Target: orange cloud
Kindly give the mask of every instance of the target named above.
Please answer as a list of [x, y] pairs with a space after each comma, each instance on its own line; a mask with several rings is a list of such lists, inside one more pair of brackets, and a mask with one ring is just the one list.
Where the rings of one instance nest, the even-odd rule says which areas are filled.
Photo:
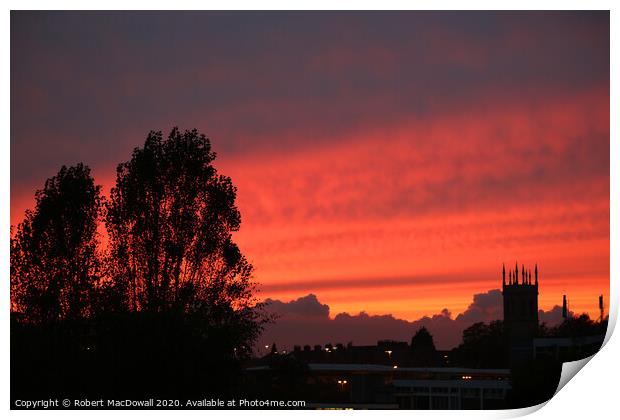
[[[537, 261], [542, 268], [541, 305], [549, 308], [561, 301], [563, 292], [573, 296], [574, 310], [595, 313], [597, 294], [609, 292], [609, 239], [608, 106], [604, 95], [594, 93], [532, 106], [516, 106], [450, 115], [342, 138], [294, 153], [223, 161], [221, 166], [239, 188], [239, 204], [245, 223], [236, 238], [257, 267], [257, 278], [263, 285], [263, 295], [291, 300], [302, 292], [318, 292], [332, 307], [345, 311], [367, 310], [376, 313], [397, 313], [408, 320], [439, 310], [442, 302], [449, 298], [455, 310], [462, 310], [472, 292], [498, 286], [500, 265], [516, 258], [532, 266]], [[418, 284], [417, 278], [437, 275], [436, 280]]]

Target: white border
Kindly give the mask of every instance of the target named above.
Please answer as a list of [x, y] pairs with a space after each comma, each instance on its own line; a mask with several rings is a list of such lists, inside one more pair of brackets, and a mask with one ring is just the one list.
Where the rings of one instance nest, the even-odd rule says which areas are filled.
[[[610, 288], [610, 326], [605, 347], [596, 355], [578, 375], [578, 379], [570, 381], [559, 393], [546, 404], [528, 409], [499, 411], [447, 412], [393, 411], [388, 415], [398, 418], [409, 418], [413, 415], [418, 418], [507, 418], [533, 413], [533, 418], [578, 418], [597, 416], [608, 418], [611, 413], [617, 412], [617, 395], [614, 386], [619, 373], [617, 356], [620, 348], [619, 339], [610, 335], [617, 321], [618, 301], [618, 213], [619, 209], [618, 158], [620, 154], [617, 119], [611, 118], [611, 160], [610, 164], [611, 188], [610, 213], [611, 217]], [[584, 9], [610, 10], [611, 32], [611, 75], [618, 74], [618, 18], [613, 1], [551, 1], [531, 0], [495, 2], [491, 1], [405, 1], [385, 0], [381, 2], [306, 0], [298, 2], [245, 0], [218, 2], [190, 0], [180, 0], [169, 2], [159, 0], [141, 1], [118, 0], [81, 2], [76, 0], [58, 1], [54, 3], [28, 0], [20, 1], [8, 0], [8, 7], [0, 20], [0, 27], [2, 32], [1, 57], [10, 58], [10, 10], [62, 9], [129, 9], [134, 10], [157, 9], [189, 9], [239, 10], [248, 9], [283, 9], [296, 10], [319, 9], [330, 10], [375, 9], [379, 6], [384, 9], [449, 9], [461, 10], [465, 7], [476, 10], [492, 9], [501, 10], [525, 9], [538, 10], [580, 10]], [[5, 222], [2, 226], [5, 232], [4, 241], [0, 242], [1, 262], [5, 281], [1, 292], [2, 306], [5, 310], [1, 325], [3, 339], [0, 348], [2, 360], [1, 383], [3, 411], [9, 409], [9, 282], [9, 278], [10, 174], [10, 94], [10, 68], [6, 59], [1, 69], [5, 87], [2, 104], [2, 131], [4, 137], [0, 144], [0, 170], [1, 174], [0, 193], [5, 199], [0, 208], [0, 216]], [[247, 413], [253, 417], [276, 419], [288, 419], [292, 415], [302, 419], [320, 415], [340, 417], [347, 416], [362, 417], [382, 415], [376, 412], [302, 411], [294, 413], [255, 410]], [[31, 418], [43, 415], [47, 418], [81, 418], [85, 413], [78, 411], [10, 411], [10, 417]], [[618, 115], [618, 85], [612, 76], [610, 116]], [[183, 416], [203, 419], [208, 416], [223, 417], [229, 413], [222, 412], [184, 411]], [[133, 412], [157, 419], [168, 419], [172, 413], [163, 411]], [[97, 419], [109, 417], [110, 411], [90, 411], [87, 416]]]

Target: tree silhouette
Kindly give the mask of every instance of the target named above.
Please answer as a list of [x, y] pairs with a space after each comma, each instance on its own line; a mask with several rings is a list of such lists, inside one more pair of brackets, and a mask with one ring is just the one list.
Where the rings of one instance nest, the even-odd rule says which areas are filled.
[[[16, 395], [27, 397], [49, 395], [52, 390], [63, 395], [88, 395], [94, 398], [112, 394], [121, 397], [150, 398], [154, 396], [231, 396], [239, 382], [242, 361], [251, 354], [253, 345], [268, 317], [264, 317], [253, 295], [252, 267], [232, 239], [232, 233], [239, 229], [241, 218], [235, 204], [236, 190], [229, 178], [218, 174], [212, 164], [215, 155], [207, 138], [195, 130], [182, 132], [175, 128], [165, 140], [160, 132], [150, 132], [142, 148], [135, 149], [130, 160], [118, 166], [116, 182], [108, 200], [104, 201], [86, 166], [64, 167], [36, 193], [36, 209], [28, 212], [11, 239], [11, 383]], [[107, 232], [106, 249], [101, 251], [97, 231], [100, 221], [105, 223]]]
[[602, 334], [607, 328], [601, 328], [602, 323], [597, 323], [590, 319], [589, 315], [585, 313], [581, 314], [581, 315], [564, 319], [563, 322], [558, 325], [551, 330], [549, 335], [561, 337], [575, 337]]
[[101, 208], [100, 186], [95, 185], [88, 166], [81, 164], [67, 168], [63, 166], [57, 175], [47, 180], [43, 188], [35, 193], [36, 205], [34, 211], [27, 210], [24, 221], [18, 225], [15, 234], [11, 239], [11, 297], [12, 310], [28, 322], [43, 323], [85, 317], [91, 313], [94, 307], [94, 289], [100, 277], [101, 264], [97, 254], [98, 239], [97, 226]]
[[203, 334], [208, 330], [211, 337], [217, 337], [217, 345], [225, 352], [234, 348], [249, 350], [262, 329], [263, 318], [253, 294], [255, 287], [251, 277], [253, 268], [232, 240], [232, 233], [239, 229], [241, 220], [239, 212], [235, 204], [236, 190], [230, 178], [219, 174], [213, 166], [215, 155], [207, 138], [196, 130], [181, 132], [175, 127], [165, 140], [160, 132], [150, 132], [142, 148], [135, 149], [130, 160], [117, 166], [116, 186], [111, 191], [106, 210], [105, 220], [109, 238], [108, 273], [116, 295], [124, 296], [124, 305], [132, 312], [164, 313], [171, 312], [182, 314]]
[[106, 224], [110, 236], [111, 264], [112, 276], [117, 285], [127, 290], [128, 303], [133, 310], [161, 311], [166, 308], [179, 308], [188, 311], [202, 305], [231, 305], [239, 308], [248, 307], [253, 287], [251, 280], [252, 268], [233, 241], [231, 234], [240, 227], [240, 215], [235, 205], [236, 189], [229, 178], [218, 174], [212, 164], [216, 154], [211, 150], [210, 141], [196, 130], [181, 132], [175, 127], [164, 141], [161, 132], [150, 132], [143, 148], [136, 148], [130, 161], [120, 164], [117, 169], [117, 178], [107, 207]]
[[460, 364], [468, 367], [481, 368], [499, 368], [508, 366], [508, 344], [507, 339], [504, 333], [503, 321], [497, 320], [486, 324], [482, 322], [474, 323], [463, 331], [462, 342], [458, 347], [453, 350], [453, 356], [455, 361]]
[[411, 352], [413, 364], [417, 366], [432, 366], [436, 364], [438, 360], [438, 354], [431, 334], [425, 327], [421, 327], [412, 338], [411, 343]]
[[411, 343], [411, 347], [412, 351], [421, 350], [425, 350], [436, 351], [432, 335], [430, 333], [425, 327], [421, 327], [412, 338]]

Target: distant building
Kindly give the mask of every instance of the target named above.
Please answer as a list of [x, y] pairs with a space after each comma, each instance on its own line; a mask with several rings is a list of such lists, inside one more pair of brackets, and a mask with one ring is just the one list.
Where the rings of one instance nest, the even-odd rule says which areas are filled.
[[[539, 274], [537, 265], [535, 265], [533, 280], [531, 270], [526, 270], [523, 264], [519, 274], [518, 266], [515, 262], [515, 269], [509, 271], [507, 281], [505, 265], [502, 269], [502, 283], [504, 322], [504, 330], [508, 338], [511, 362], [520, 361], [545, 357], [558, 362], [563, 362], [580, 359], [593, 354], [600, 348], [604, 339], [604, 334], [575, 337], [538, 337], [538, 298]], [[570, 318], [566, 294], [563, 298], [562, 314], [564, 319]], [[599, 305], [601, 312], [600, 320], [603, 321], [603, 305], [602, 296], [599, 296]]]
[[532, 279], [532, 270], [527, 270], [522, 266], [520, 274], [518, 266], [515, 262], [515, 269], [509, 271], [507, 282], [505, 265], [502, 269], [502, 286], [504, 321], [504, 328], [508, 338], [511, 360], [531, 357], [533, 340], [537, 334], [539, 321], [538, 316], [538, 268], [535, 264], [534, 273], [534, 279]]
[[[420, 364], [416, 359], [416, 354], [412, 353], [410, 345], [406, 342], [390, 340], [379, 340], [376, 345], [362, 345], [360, 346], [349, 343], [345, 346], [340, 344], [333, 346], [328, 345], [322, 346], [318, 345], [314, 347], [314, 351], [309, 345], [303, 347], [299, 346], [295, 346], [292, 356], [305, 363], [343, 363], [401, 365], [402, 366], [419, 366]], [[447, 357], [441, 357], [449, 352], [439, 352], [435, 350], [436, 354], [431, 363], [424, 364], [427, 366], [443, 366], [448, 364]]]
[[[506, 408], [507, 396], [511, 389], [509, 369], [477, 369], [450, 367], [403, 368], [396, 366], [366, 364], [310, 363], [308, 367], [308, 379], [310, 383], [327, 387], [331, 384], [338, 384], [338, 388], [343, 397], [340, 402], [309, 401], [307, 408], [390, 408], [413, 409], [497, 409]], [[247, 369], [247, 374], [254, 376], [260, 383], [260, 377], [270, 378], [272, 368], [268, 366], [258, 366]]]
[[454, 410], [467, 409], [498, 409], [507, 408], [508, 395], [511, 389], [509, 369], [471, 369], [454, 367], [456, 368], [406, 368], [396, 373], [392, 383], [394, 395], [399, 408], [408, 409]]
[[[246, 379], [251, 388], [264, 393], [274, 388], [277, 392], [303, 389], [309, 408], [384, 408], [419, 409], [499, 409], [523, 402], [523, 394], [534, 404], [550, 397], [544, 384], [540, 384], [540, 367], [545, 368], [543, 377], [550, 379], [563, 362], [588, 357], [599, 349], [605, 335], [574, 334], [564, 337], [539, 337], [538, 300], [539, 289], [538, 266], [533, 271], [516, 265], [513, 271], [502, 268], [503, 320], [503, 338], [493, 344], [492, 351], [502, 352], [509, 346], [510, 362], [503, 357], [500, 369], [457, 367], [453, 363], [466, 363], [457, 358], [452, 362], [453, 351], [437, 351], [431, 341], [429, 347], [433, 357], [421, 357], [421, 353], [413, 351], [417, 344], [390, 340], [381, 340], [374, 346], [334, 345], [296, 346], [294, 351], [284, 358], [273, 352], [257, 362], [261, 364], [246, 368]], [[564, 317], [568, 317], [567, 300], [564, 296]], [[284, 380], [283, 384], [277, 385], [277, 380]], [[601, 308], [601, 323], [604, 314]]]
[[533, 354], [533, 358], [538, 359], [544, 358], [548, 360], [553, 360], [557, 362], [564, 362], [582, 359], [590, 356], [595, 353], [601, 348], [605, 334], [577, 337], [543, 337], [534, 339], [532, 348]]

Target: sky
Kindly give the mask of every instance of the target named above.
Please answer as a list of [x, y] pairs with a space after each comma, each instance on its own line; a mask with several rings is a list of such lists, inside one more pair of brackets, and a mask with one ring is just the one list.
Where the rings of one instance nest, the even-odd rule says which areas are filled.
[[11, 225], [19, 224], [37, 189], [63, 165], [85, 162], [106, 192], [113, 184], [116, 165], [129, 159], [133, 148], [142, 145], [149, 130], [196, 128], [209, 137], [218, 156], [214, 166], [237, 185], [242, 224], [234, 239], [254, 266], [260, 299], [268, 299], [284, 311], [300, 299], [328, 308], [327, 319], [335, 322], [340, 317], [391, 317], [409, 328], [432, 316], [466, 317], [477, 296], [501, 288], [501, 264], [540, 268], [539, 309], [552, 313], [566, 293], [572, 311], [598, 316], [598, 294], [609, 294], [609, 12], [601, 12], [129, 12], [11, 12]]
[[[463, 330], [475, 323], [482, 322], [488, 323], [503, 318], [503, 297], [500, 289], [495, 289], [473, 295], [467, 308], [461, 313], [455, 315], [447, 307], [435, 314], [410, 321], [396, 317], [390, 314], [385, 315], [371, 314], [363, 311], [356, 314], [344, 313], [332, 314], [329, 305], [321, 303], [315, 294], [310, 294], [287, 302], [271, 299], [265, 301], [270, 312], [277, 316], [277, 321], [267, 327], [257, 346], [259, 354], [270, 350], [272, 343], [276, 343], [279, 350], [293, 351], [294, 346], [355, 343], [368, 345], [375, 344], [379, 340], [389, 340], [411, 342], [412, 334], [423, 327], [432, 333], [435, 346], [441, 350], [448, 350], [460, 345]], [[562, 320], [562, 306], [556, 305], [548, 310], [538, 309], [539, 322], [549, 327], [559, 324]], [[569, 310], [570, 316], [576, 316], [574, 312]]]

